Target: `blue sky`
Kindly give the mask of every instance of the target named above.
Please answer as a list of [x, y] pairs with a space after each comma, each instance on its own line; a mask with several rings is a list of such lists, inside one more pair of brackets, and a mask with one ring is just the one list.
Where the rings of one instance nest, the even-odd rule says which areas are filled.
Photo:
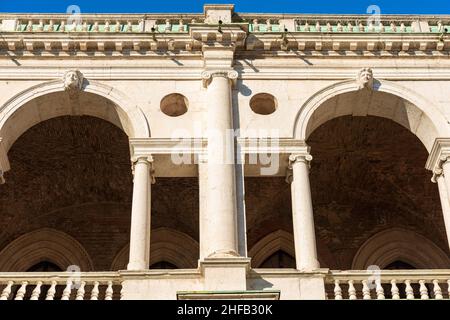
[[410, 14], [414, 13], [435, 14], [450, 14], [450, 0], [432, 0], [424, 1], [408, 0], [337, 0], [333, 1], [325, 0], [238, 0], [231, 1], [215, 0], [208, 1], [199, 0], [0, 0], [0, 12], [44, 12], [65, 13], [69, 5], [78, 5], [83, 13], [155, 13], [164, 12], [168, 13], [185, 12], [202, 12], [203, 3], [235, 3], [237, 12], [246, 12], [295, 13], [353, 13], [357, 14], [366, 13], [368, 5], [379, 5], [382, 14]]

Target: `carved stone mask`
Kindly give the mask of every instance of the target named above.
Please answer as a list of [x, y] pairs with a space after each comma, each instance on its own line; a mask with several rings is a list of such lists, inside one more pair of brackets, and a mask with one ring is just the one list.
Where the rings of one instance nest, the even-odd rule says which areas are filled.
[[360, 90], [361, 89], [365, 88], [372, 89], [373, 87], [373, 74], [372, 69], [368, 68], [364, 68], [359, 71], [357, 79], [357, 83]]
[[77, 70], [70, 70], [65, 73], [63, 78], [65, 90], [74, 91], [78, 91], [82, 89], [83, 82], [84, 78], [81, 72]]

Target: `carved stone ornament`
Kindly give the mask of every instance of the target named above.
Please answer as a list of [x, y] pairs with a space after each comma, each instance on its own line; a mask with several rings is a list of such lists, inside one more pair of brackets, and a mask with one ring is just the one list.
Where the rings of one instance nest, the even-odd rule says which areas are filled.
[[64, 73], [63, 80], [65, 90], [70, 94], [78, 92], [82, 90], [83, 83], [84, 81], [84, 77], [82, 73], [80, 71], [76, 70], [70, 70]]
[[358, 87], [359, 91], [360, 90], [365, 88], [371, 90], [373, 89], [374, 78], [373, 77], [373, 72], [371, 68], [362, 68], [358, 73], [356, 80]]

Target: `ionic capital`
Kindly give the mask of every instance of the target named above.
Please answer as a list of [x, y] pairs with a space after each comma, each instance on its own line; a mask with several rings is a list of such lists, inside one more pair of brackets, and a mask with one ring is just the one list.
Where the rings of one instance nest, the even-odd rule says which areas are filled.
[[132, 157], [131, 161], [132, 163], [132, 171], [133, 177], [135, 174], [135, 168], [137, 164], [143, 163], [148, 165], [150, 169], [149, 172], [151, 179], [151, 183], [154, 184], [156, 183], [154, 165], [154, 161], [153, 156], [149, 155], [145, 155], [147, 156], [140, 156]]
[[425, 167], [433, 173], [431, 181], [436, 182], [437, 177], [444, 174], [443, 171], [443, 166], [450, 162], [450, 138], [436, 138], [426, 163]]
[[443, 177], [443, 169], [441, 168], [437, 168], [433, 170], [433, 174], [431, 180], [434, 184], [435, 183], [437, 182], [437, 178], [441, 176], [442, 175]]
[[207, 88], [212, 81], [214, 77], [222, 77], [226, 78], [231, 81], [232, 85], [235, 86], [238, 76], [238, 75], [237, 71], [233, 70], [204, 70], [201, 75], [203, 87]]
[[312, 161], [313, 157], [309, 154], [291, 154], [289, 157], [289, 166], [292, 167], [292, 165], [299, 162], [303, 162], [308, 164]]

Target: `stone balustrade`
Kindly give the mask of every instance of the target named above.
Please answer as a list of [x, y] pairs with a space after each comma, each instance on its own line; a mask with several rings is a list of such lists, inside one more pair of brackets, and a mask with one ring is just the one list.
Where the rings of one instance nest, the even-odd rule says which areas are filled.
[[[450, 31], [450, 18], [446, 16], [410, 16], [384, 15], [379, 17], [362, 15], [358, 16], [348, 15], [333, 16], [327, 15], [265, 15], [235, 14], [232, 19], [231, 25], [239, 25], [250, 33], [284, 32], [321, 33], [444, 33]], [[206, 24], [204, 16], [200, 14], [142, 15], [53, 15], [49, 14], [31, 15], [16, 15], [2, 14], [0, 18], [2, 22], [0, 32], [22, 32], [26, 33], [45, 32], [49, 33], [56, 32], [77, 32], [124, 33], [128, 32], [137, 33], [155, 32], [162, 33], [179, 33], [188, 32], [191, 25]]]
[[[249, 286], [247, 290], [261, 290], [259, 279], [264, 279], [274, 284], [271, 290], [285, 290], [296, 281], [315, 278], [325, 282], [325, 298], [333, 300], [390, 299], [394, 300], [405, 299], [421, 299], [450, 300], [450, 270], [445, 269], [427, 270], [361, 270], [339, 271], [323, 269], [306, 273], [291, 269], [253, 269], [247, 281]], [[151, 288], [153, 282], [157, 283], [158, 292], [162, 292], [165, 298], [176, 299], [178, 293], [184, 290], [196, 292], [201, 288], [197, 286], [202, 274], [197, 270], [152, 270], [144, 272], [135, 272], [127, 275], [123, 272], [94, 272], [82, 273], [56, 272], [0, 273], [0, 300], [119, 300], [123, 297], [122, 283], [128, 280], [147, 281]], [[152, 297], [156, 294], [144, 291], [134, 292], [131, 298], [147, 298]], [[197, 280], [180, 282], [179, 275], [187, 272]], [[181, 289], [172, 291], [178, 282]], [[296, 299], [294, 295], [284, 297], [284, 299]], [[322, 284], [317, 288], [323, 290]]]
[[342, 300], [375, 299], [391, 299], [395, 300], [402, 299], [450, 299], [450, 270], [381, 270], [361, 271], [353, 270], [351, 271], [330, 271], [328, 275], [325, 279], [327, 296], [328, 299]]
[[47, 272], [42, 272], [36, 273], [0, 273], [0, 300], [120, 300], [121, 282], [118, 273], [113, 272], [99, 273], [98, 272], [86, 273], [60, 272], [61, 273]]

